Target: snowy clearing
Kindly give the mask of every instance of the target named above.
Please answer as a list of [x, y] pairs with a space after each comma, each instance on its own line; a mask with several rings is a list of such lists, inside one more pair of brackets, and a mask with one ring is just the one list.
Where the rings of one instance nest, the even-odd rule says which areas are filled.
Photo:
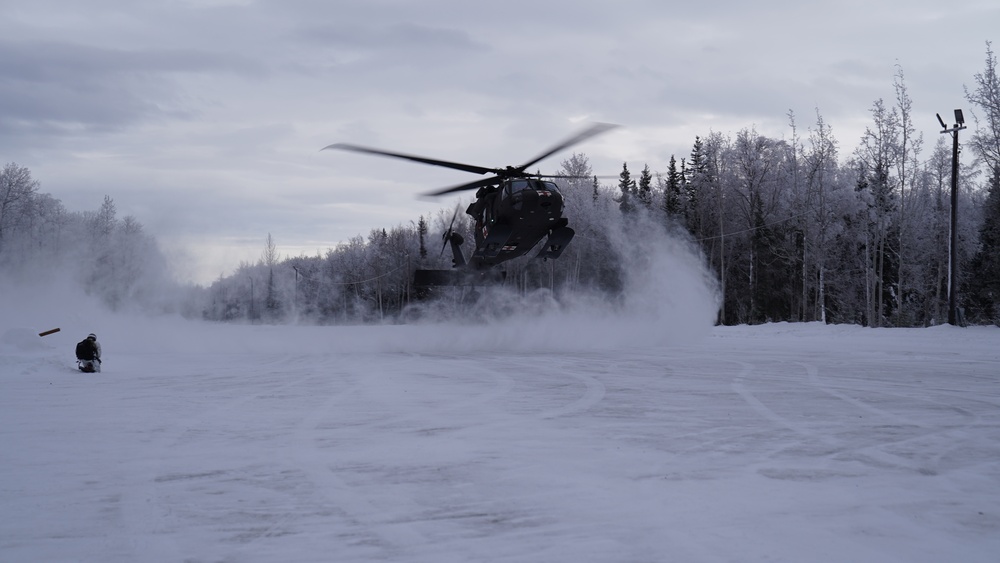
[[[495, 326], [267, 327], [213, 325], [169, 320], [104, 320], [100, 331], [77, 319], [60, 333], [38, 338], [50, 326], [6, 328], [0, 348], [0, 561], [139, 561], [237, 562], [252, 561], [900, 561], [995, 561], [1000, 546], [1000, 330], [993, 328], [872, 329], [812, 324], [714, 328], [630, 346], [594, 334], [616, 330], [564, 322], [570, 336], [541, 337], [554, 328], [513, 323]], [[92, 329], [100, 333], [106, 356], [103, 374], [83, 374], [73, 371], [72, 345]]]

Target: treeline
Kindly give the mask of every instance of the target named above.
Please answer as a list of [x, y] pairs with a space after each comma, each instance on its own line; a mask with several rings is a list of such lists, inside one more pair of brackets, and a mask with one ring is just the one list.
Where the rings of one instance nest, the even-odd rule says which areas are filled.
[[[720, 321], [726, 324], [756, 323], [778, 321], [816, 321], [882, 326], [924, 326], [948, 321], [949, 232], [951, 151], [941, 139], [926, 162], [916, 161], [916, 154], [892, 156], [903, 145], [890, 145], [890, 137], [868, 131], [857, 152], [844, 163], [836, 161], [836, 142], [819, 115], [804, 143], [793, 133], [791, 139], [772, 139], [745, 128], [733, 137], [715, 133], [696, 141], [689, 157], [653, 182], [633, 181], [626, 169], [618, 186], [623, 213], [632, 212], [637, 205], [683, 225], [700, 246], [722, 286]], [[997, 248], [984, 247], [979, 231], [999, 218], [985, 214], [984, 190], [973, 188], [976, 172], [971, 167], [963, 168], [959, 201], [959, 258], [965, 310], [971, 321], [994, 321], [992, 304], [970, 298], [981, 293], [991, 274], [972, 266]], [[995, 168], [990, 175], [990, 185], [995, 187], [1000, 176]], [[878, 109], [876, 119], [886, 118]]]
[[0, 172], [0, 272], [9, 280], [28, 284], [64, 282], [96, 298], [113, 310], [134, 306], [163, 311], [174, 310], [177, 306], [175, 287], [170, 284], [166, 260], [160, 252], [155, 239], [144, 231], [140, 222], [133, 216], [118, 217], [114, 201], [107, 195], [96, 211], [73, 212], [67, 210], [61, 201], [39, 190], [39, 182], [32, 177], [30, 170], [15, 163], [7, 163]]
[[[544, 287], [556, 293], [594, 291], [612, 301], [620, 295], [643, 240], [658, 240], [650, 225], [694, 241], [719, 281], [721, 296], [719, 322], [726, 324], [801, 321], [860, 324], [867, 326], [925, 326], [948, 321], [951, 135], [939, 135], [928, 151], [917, 129], [902, 71], [897, 68], [891, 101], [875, 100], [870, 110], [871, 122], [852, 153], [841, 158], [837, 138], [818, 110], [812, 124], [802, 131], [790, 111], [788, 136], [770, 139], [749, 126], [733, 136], [715, 132], [695, 139], [690, 153], [658, 173], [645, 166], [636, 179], [625, 162], [617, 185], [602, 185], [598, 180], [562, 182], [570, 223], [579, 234], [561, 259], [542, 263], [525, 259], [509, 263], [505, 285], [524, 294]], [[254, 319], [275, 320], [305, 316], [320, 322], [364, 322], [397, 318], [415, 295], [411, 282], [415, 268], [449, 268], [450, 257], [437, 252], [451, 214], [441, 211], [438, 216], [357, 237], [321, 256], [277, 259], [270, 235], [264, 259], [212, 284], [204, 317], [219, 320]], [[960, 169], [958, 201], [958, 253], [961, 312], [966, 323], [1000, 323], [1000, 90], [994, 54], [987, 43], [986, 69], [967, 93], [977, 127], [967, 132], [965, 164]], [[592, 177], [593, 173], [586, 155], [574, 154], [555, 174]], [[467, 241], [472, 240], [469, 221], [463, 214], [459, 222]]]
[[[645, 165], [635, 178], [625, 162], [616, 184], [601, 184], [583, 153], [565, 160], [556, 174], [593, 179], [561, 182], [570, 223], [578, 234], [560, 259], [542, 262], [525, 258], [505, 264], [507, 295], [591, 296], [613, 305], [627, 295], [630, 276], [642, 270], [645, 257], [682, 240], [699, 254], [719, 291], [719, 322], [726, 324], [802, 321], [888, 326], [925, 326], [948, 321], [951, 136], [939, 134], [928, 149], [917, 129], [902, 71], [897, 69], [890, 101], [876, 100], [870, 108], [871, 121], [855, 150], [842, 156], [833, 130], [819, 112], [803, 130], [790, 111], [787, 134], [776, 140], [747, 127], [732, 135], [712, 132], [694, 139], [689, 154], [671, 157], [667, 171], [652, 171]], [[280, 257], [274, 239], [268, 234], [261, 257], [204, 288], [192, 288], [179, 298], [156, 244], [134, 217], [119, 218], [109, 196], [95, 212], [68, 212], [58, 200], [40, 192], [29, 170], [9, 163], [0, 174], [0, 272], [29, 279], [64, 274], [114, 309], [136, 304], [148, 310], [174, 310], [219, 321], [353, 323], [403, 320], [421, 296], [412, 285], [415, 269], [449, 269], [452, 256], [441, 240], [456, 211], [446, 210], [389, 229], [378, 228], [316, 256]], [[966, 323], [1000, 323], [1000, 87], [996, 59], [988, 43], [985, 69], [966, 92], [972, 123], [962, 134], [963, 164], [959, 171], [958, 214], [959, 303]], [[469, 287], [437, 291], [437, 302], [469, 303]], [[468, 241], [473, 240], [471, 219], [458, 211], [455, 227]], [[664, 298], [683, 299], [672, 287], [662, 287]]]
[[[842, 161], [838, 158], [838, 142], [818, 111], [813, 125], [802, 136], [790, 112], [788, 138], [770, 139], [747, 127], [732, 137], [716, 133], [695, 140], [690, 156], [658, 178], [654, 189], [646, 172], [635, 185], [624, 170], [619, 184], [623, 212], [635, 207], [633, 199], [650, 209], [659, 203], [667, 216], [682, 222], [699, 243], [724, 287], [720, 320], [726, 324], [777, 321], [818, 321], [881, 326], [925, 326], [948, 321], [950, 198], [952, 162], [951, 135], [940, 135], [926, 157], [921, 136], [916, 133], [911, 102], [901, 69], [896, 71], [893, 101], [876, 100], [871, 108], [871, 121], [854, 152]], [[996, 73], [996, 58], [987, 46], [987, 72], [975, 75], [976, 89], [966, 92], [978, 125], [965, 144], [973, 153], [959, 172], [957, 248], [961, 316], [971, 323], [1000, 322], [1000, 243], [997, 236], [1000, 218], [1000, 85]]]

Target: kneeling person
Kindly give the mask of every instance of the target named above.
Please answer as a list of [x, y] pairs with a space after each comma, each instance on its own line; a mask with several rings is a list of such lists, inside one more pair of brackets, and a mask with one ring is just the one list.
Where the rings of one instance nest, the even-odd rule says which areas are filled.
[[79, 370], [88, 373], [101, 372], [101, 348], [98, 342], [95, 334], [92, 333], [85, 339], [76, 345], [76, 354]]

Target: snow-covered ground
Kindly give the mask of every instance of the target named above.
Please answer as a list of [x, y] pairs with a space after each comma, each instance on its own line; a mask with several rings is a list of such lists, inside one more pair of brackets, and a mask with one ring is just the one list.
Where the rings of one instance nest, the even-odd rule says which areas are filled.
[[[687, 245], [668, 238], [631, 253], [627, 290], [613, 303], [579, 294], [486, 295], [470, 321], [378, 326], [256, 326], [211, 324], [104, 311], [76, 292], [70, 282], [0, 283], [0, 562], [50, 562], [500, 562], [995, 562], [1000, 554], [1000, 328], [871, 329], [813, 324], [712, 328], [718, 302], [711, 277]], [[106, 356], [102, 374], [82, 374], [74, 369], [73, 346], [89, 332], [97, 332]]]
[[[79, 314], [59, 334], [36, 336], [56, 324], [0, 323], [0, 560], [7, 562], [540, 561], [548, 562], [771, 561], [889, 562], [996, 561], [1000, 550], [1000, 328], [871, 329], [813, 324], [706, 328], [649, 334], [652, 324], [624, 339], [624, 327], [565, 318], [546, 323], [517, 320], [493, 324], [356, 327], [225, 326], [179, 321]], [[103, 374], [81, 374], [73, 370], [72, 345], [93, 329], [100, 335], [106, 358]]]

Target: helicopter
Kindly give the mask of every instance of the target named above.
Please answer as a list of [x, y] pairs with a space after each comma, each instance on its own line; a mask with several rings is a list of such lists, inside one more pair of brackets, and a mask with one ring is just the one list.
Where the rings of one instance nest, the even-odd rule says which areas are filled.
[[576, 234], [563, 215], [564, 204], [562, 194], [553, 179], [577, 179], [581, 176], [547, 175], [526, 172], [528, 168], [556, 153], [617, 127], [613, 124], [596, 123], [547, 149], [522, 165], [491, 168], [417, 156], [345, 143], [331, 144], [320, 150], [336, 149], [401, 159], [489, 176], [484, 178], [424, 194], [428, 196], [441, 196], [468, 190], [476, 190], [475, 199], [465, 211], [475, 222], [475, 247], [468, 259], [463, 252], [464, 237], [453, 229], [458, 212], [457, 208], [443, 237], [442, 252], [450, 244], [453, 256], [453, 270], [416, 270], [414, 284], [418, 287], [466, 284], [502, 280], [504, 273], [492, 269], [496, 266], [526, 254], [546, 239], [536, 257], [544, 260], [558, 258]]

